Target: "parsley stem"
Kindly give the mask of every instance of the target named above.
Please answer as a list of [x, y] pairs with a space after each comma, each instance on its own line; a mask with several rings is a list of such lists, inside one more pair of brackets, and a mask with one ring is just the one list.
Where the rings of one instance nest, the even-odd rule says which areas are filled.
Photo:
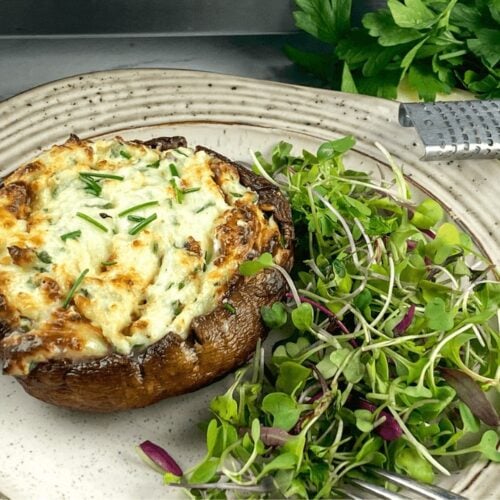
[[88, 267], [79, 275], [73, 284], [67, 295], [63, 304], [63, 308], [66, 309], [69, 305], [76, 291], [81, 284], [84, 278], [89, 271]]
[[157, 214], [155, 213], [153, 214], [147, 218], [146, 218], [130, 229], [128, 232], [131, 235], [136, 235], [148, 225], [152, 222], [157, 219]]
[[136, 211], [142, 210], [142, 209], [150, 207], [159, 205], [159, 201], [149, 201], [151, 202], [147, 202], [133, 206], [123, 211], [118, 214], [119, 217], [122, 217]]
[[76, 216], [88, 222], [104, 232], [108, 232], [108, 228], [90, 216], [81, 212], [76, 212]]

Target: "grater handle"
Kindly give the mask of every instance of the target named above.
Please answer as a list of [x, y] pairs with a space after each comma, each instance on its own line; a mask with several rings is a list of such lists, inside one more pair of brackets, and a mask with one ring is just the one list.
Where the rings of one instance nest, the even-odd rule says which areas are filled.
[[436, 160], [451, 159], [455, 160], [471, 158], [476, 159], [489, 159], [500, 158], [500, 100], [440, 102], [432, 103], [401, 103], [399, 109], [399, 123], [405, 127], [414, 127], [423, 143], [425, 150], [422, 160], [431, 161]]

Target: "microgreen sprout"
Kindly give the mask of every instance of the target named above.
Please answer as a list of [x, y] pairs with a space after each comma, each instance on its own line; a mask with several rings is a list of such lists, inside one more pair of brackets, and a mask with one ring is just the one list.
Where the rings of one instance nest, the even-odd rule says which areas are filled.
[[415, 203], [400, 169], [383, 146], [378, 145], [392, 172], [395, 186], [376, 184], [368, 174], [346, 169], [342, 156], [354, 143], [352, 136], [323, 143], [315, 153], [304, 151], [301, 156], [292, 156], [292, 145], [282, 142], [276, 146], [269, 161], [260, 153], [252, 153], [254, 169], [284, 193], [290, 201], [297, 238], [293, 273], [278, 265], [270, 252], [240, 264], [239, 274], [247, 279], [271, 271], [286, 282], [288, 289], [282, 300], [261, 307], [262, 320], [277, 338], [265, 359], [259, 344], [253, 363], [237, 371], [229, 391], [212, 399], [210, 408], [215, 417], [207, 424], [207, 456], [181, 479], [165, 478], [206, 498], [224, 497], [226, 490], [265, 497], [332, 498], [349, 477], [362, 477], [373, 467], [397, 470], [421, 481], [432, 482], [436, 473], [449, 474], [440, 457], [480, 453], [492, 461], [500, 461], [496, 431], [480, 428], [479, 421], [494, 427], [499, 423], [498, 413], [484, 392], [500, 388], [498, 361], [500, 346], [499, 324], [500, 284], [487, 275], [491, 265], [479, 256], [467, 235], [451, 222], [443, 222], [444, 210], [432, 199]]

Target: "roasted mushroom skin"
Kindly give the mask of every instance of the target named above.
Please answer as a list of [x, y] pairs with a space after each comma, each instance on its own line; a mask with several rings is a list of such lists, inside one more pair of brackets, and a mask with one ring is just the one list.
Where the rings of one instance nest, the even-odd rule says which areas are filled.
[[[235, 276], [223, 300], [230, 302], [234, 309], [230, 311], [221, 303], [211, 313], [196, 317], [192, 322], [187, 339], [182, 339], [174, 333], [168, 332], [158, 341], [142, 352], [128, 355], [112, 354], [97, 359], [55, 359], [37, 364], [25, 377], [16, 377], [27, 393], [45, 402], [73, 409], [100, 412], [109, 412], [144, 407], [168, 397], [190, 392], [211, 383], [245, 363], [252, 356], [259, 339], [265, 338], [266, 330], [261, 319], [260, 311], [263, 306], [268, 306], [281, 299], [286, 289], [286, 283], [280, 272], [273, 269], [267, 269], [251, 277]], [[270, 241], [267, 250], [274, 254], [277, 264], [290, 271], [293, 261], [294, 230], [289, 204], [277, 187], [240, 165], [200, 145], [197, 150], [202, 149], [211, 156], [215, 170], [218, 163], [228, 163], [238, 170], [241, 184], [255, 191], [259, 198], [258, 204], [262, 211], [273, 217], [280, 227], [281, 241]], [[163, 150], [187, 145], [183, 137], [151, 139], [143, 144]], [[0, 316], [0, 340], [9, 333], [8, 314], [6, 318]], [[20, 211], [21, 203], [12, 208]]]

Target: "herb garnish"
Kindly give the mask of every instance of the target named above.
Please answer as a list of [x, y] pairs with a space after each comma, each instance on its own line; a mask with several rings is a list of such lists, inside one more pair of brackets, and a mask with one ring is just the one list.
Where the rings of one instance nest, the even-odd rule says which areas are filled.
[[125, 177], [117, 175], [99, 172], [80, 172], [80, 177], [83, 177], [88, 178], [88, 177], [101, 179], [105, 179], [118, 180], [123, 181]]
[[159, 205], [159, 202], [155, 200], [155, 201], [146, 202], [144, 203], [133, 206], [123, 211], [118, 214], [119, 217], [122, 217], [133, 212], [141, 210], [145, 208], [151, 207]]
[[177, 203], [181, 204], [183, 202], [184, 198], [184, 191], [177, 186], [175, 179], [170, 179], [170, 183], [174, 191], [174, 193]]
[[186, 194], [187, 194], [199, 191], [202, 188], [198, 187], [190, 187], [192, 188], [187, 188], [183, 189], [183, 193]]
[[236, 308], [232, 304], [228, 302], [224, 302], [223, 305], [224, 308], [232, 314], [235, 314], [236, 312]]
[[128, 151], [124, 150], [120, 150], [119, 153], [123, 158], [127, 159], [131, 159], [132, 156]]
[[157, 219], [157, 214], [155, 213], [141, 221], [136, 225], [131, 228], [128, 232], [131, 235], [136, 235], [148, 225], [152, 222]]
[[210, 207], [215, 206], [215, 203], [213, 202], [207, 202], [206, 204], [199, 208], [200, 209], [195, 210], [195, 213], [200, 213], [206, 209]]
[[89, 192], [95, 196], [100, 196], [102, 189], [98, 181], [101, 179], [124, 180], [123, 176], [98, 172], [80, 172], [79, 175], [80, 179], [84, 182], [85, 186], [85, 191]]
[[69, 233], [61, 234], [61, 240], [65, 241], [68, 240], [75, 240], [81, 236], [83, 234], [82, 233], [79, 228], [75, 231], [70, 231]]
[[[488, 263], [477, 260], [472, 268], [469, 259], [477, 255], [469, 237], [450, 222], [441, 223], [443, 212], [434, 200], [414, 203], [399, 168], [387, 157], [394, 171], [395, 185], [376, 185], [367, 173], [345, 170], [341, 155], [354, 145], [351, 137], [323, 143], [315, 154], [305, 151], [302, 156], [291, 156], [292, 145], [281, 143], [274, 149], [271, 162], [256, 154], [256, 169], [280, 187], [290, 200], [297, 234], [310, 235], [297, 245], [295, 270], [291, 276], [266, 253], [240, 266], [240, 273], [248, 277], [271, 267], [287, 280], [290, 292], [284, 301], [261, 309], [264, 322], [282, 336], [274, 346], [267, 362], [259, 345], [252, 365], [239, 370], [230, 389], [212, 400], [210, 407], [215, 416], [206, 426], [208, 449], [205, 459], [187, 474], [186, 487], [197, 482], [197, 490], [212, 490], [204, 496], [218, 497], [217, 481], [222, 480], [224, 489], [255, 487], [267, 478], [273, 481], [276, 489], [268, 492], [269, 497], [333, 498], [345, 478], [363, 476], [370, 466], [395, 469], [421, 481], [432, 482], [436, 471], [448, 472], [436, 458], [480, 452], [492, 461], [500, 461], [497, 432], [480, 430], [478, 417], [490, 424], [499, 424], [498, 413], [486, 401], [483, 391], [498, 388], [498, 357], [500, 337], [496, 324], [500, 298], [500, 283], [487, 279]], [[478, 443], [468, 447], [466, 439], [479, 430], [483, 437], [468, 441]]]
[[101, 265], [106, 267], [116, 265], [117, 263], [117, 261], [103, 261], [105, 262], [101, 262]]
[[65, 309], [68, 307], [76, 291], [81, 284], [84, 278], [89, 271], [89, 269], [85, 269], [77, 278], [73, 284], [67, 295], [62, 307]]
[[366, 94], [389, 98], [396, 98], [399, 83], [403, 80], [425, 100], [434, 100], [437, 92], [448, 94], [456, 87], [461, 87], [484, 99], [500, 98], [500, 74], [498, 66], [500, 59], [500, 9], [498, 1], [474, 0], [435, 1], [431, 0], [388, 0], [383, 8], [364, 14], [361, 27], [351, 26], [351, 0], [295, 0], [298, 10], [294, 12], [296, 26], [313, 36], [323, 45], [318, 52], [307, 52], [291, 46], [286, 47], [287, 56], [306, 70], [317, 76], [331, 88], [343, 91]]
[[144, 220], [145, 218], [145, 217], [134, 215], [128, 215], [127, 218], [127, 220], [134, 222], [140, 222]]
[[177, 169], [175, 164], [171, 163], [169, 165], [169, 169], [172, 176], [175, 177], [180, 177]]
[[155, 169], [159, 168], [160, 164], [160, 160], [158, 160], [150, 164], [146, 165], [146, 168], [151, 168]]
[[45, 251], [44, 250], [37, 253], [37, 256], [40, 261], [46, 264], [50, 264], [52, 263], [52, 259], [50, 255]]
[[90, 216], [81, 212], [76, 212], [76, 216], [88, 222], [104, 232], [108, 232], [108, 228]]

